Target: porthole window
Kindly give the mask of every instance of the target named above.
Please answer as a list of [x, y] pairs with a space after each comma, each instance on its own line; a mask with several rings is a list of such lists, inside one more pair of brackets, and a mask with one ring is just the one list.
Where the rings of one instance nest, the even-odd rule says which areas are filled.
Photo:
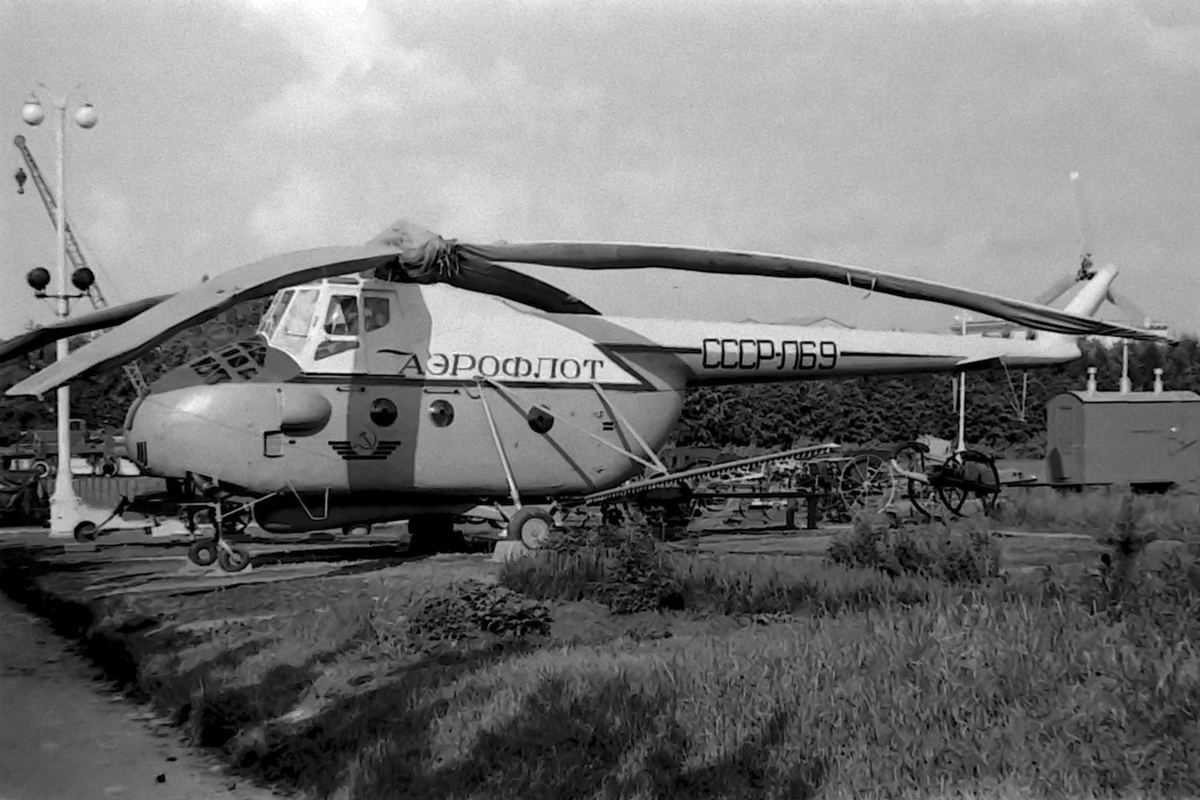
[[429, 411], [430, 417], [436, 426], [441, 427], [446, 427], [454, 420], [454, 410], [450, 403], [444, 400], [436, 400], [430, 406]]
[[370, 415], [371, 420], [377, 425], [383, 427], [391, 426], [395, 422], [398, 417], [397, 407], [392, 401], [385, 398], [381, 398], [375, 400], [372, 404]]
[[537, 433], [544, 434], [548, 432], [552, 427], [554, 423], [554, 419], [552, 415], [543, 409], [533, 408], [527, 414], [528, 423], [531, 429]]

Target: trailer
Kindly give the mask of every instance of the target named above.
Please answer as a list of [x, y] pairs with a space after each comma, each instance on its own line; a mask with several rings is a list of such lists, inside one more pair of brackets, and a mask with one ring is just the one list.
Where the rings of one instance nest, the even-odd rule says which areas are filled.
[[1067, 488], [1094, 486], [1128, 485], [1136, 491], [1163, 491], [1173, 488], [1195, 494], [1200, 491], [1200, 394], [1189, 391], [1167, 391], [1157, 390], [1142, 392], [1069, 391], [1052, 398], [1047, 407], [1047, 438], [1044, 485]]

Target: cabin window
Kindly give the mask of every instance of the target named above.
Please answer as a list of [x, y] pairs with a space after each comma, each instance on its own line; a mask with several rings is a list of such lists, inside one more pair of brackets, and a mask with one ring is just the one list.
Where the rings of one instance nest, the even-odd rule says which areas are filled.
[[282, 321], [283, 335], [291, 337], [307, 338], [320, 293], [320, 289], [304, 289], [297, 291], [287, 308]]
[[326, 333], [332, 335], [354, 336], [358, 334], [359, 322], [357, 295], [332, 295], [326, 313], [324, 328]]
[[390, 305], [388, 297], [368, 296], [363, 298], [364, 304], [364, 329], [369, 332], [385, 327], [390, 322]]

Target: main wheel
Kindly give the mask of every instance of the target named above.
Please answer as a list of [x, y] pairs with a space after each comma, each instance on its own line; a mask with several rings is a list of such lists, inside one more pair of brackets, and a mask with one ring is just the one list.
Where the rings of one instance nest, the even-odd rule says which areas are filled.
[[211, 565], [217, 561], [218, 554], [217, 553], [218, 549], [215, 543], [211, 540], [199, 540], [192, 543], [188, 550], [188, 559], [197, 566], [206, 567]]
[[967, 499], [973, 496], [979, 499], [985, 514], [989, 515], [994, 511], [1001, 487], [998, 472], [992, 459], [981, 452], [968, 450], [953, 454], [943, 465], [942, 474], [937, 483], [937, 495], [950, 512], [960, 517]]
[[226, 547], [216, 546], [216, 559], [222, 570], [232, 573], [242, 571], [251, 564], [251, 557], [248, 551], [243, 548], [230, 546]]
[[[898, 476], [906, 489], [905, 497], [916, 511], [927, 519], [931, 519], [933, 515], [931, 509], [935, 500], [935, 491], [927, 479], [923, 480], [907, 476]], [[918, 442], [907, 442], [897, 448], [891, 460], [903, 471], [923, 475], [927, 474], [926, 454], [929, 448]]]
[[889, 466], [882, 457], [872, 453], [856, 455], [844, 468], [840, 476], [839, 493], [851, 515], [862, 512], [872, 513], [880, 511], [890, 505], [895, 491], [895, 483]]
[[553, 529], [553, 520], [550, 514], [543, 509], [534, 507], [523, 507], [516, 512], [508, 522], [507, 533], [509, 539], [521, 541], [527, 548], [534, 550], [542, 548], [549, 544]]

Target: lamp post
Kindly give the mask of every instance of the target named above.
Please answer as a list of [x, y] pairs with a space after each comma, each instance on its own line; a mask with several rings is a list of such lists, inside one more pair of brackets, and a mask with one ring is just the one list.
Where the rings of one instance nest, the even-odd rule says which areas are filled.
[[[69, 388], [65, 384], [57, 390], [57, 429], [58, 453], [54, 492], [50, 500], [50, 536], [55, 537], [72, 537], [81, 517], [79, 500], [74, 490], [71, 465], [70, 414]], [[70, 315], [70, 300], [81, 295], [67, 293], [69, 277], [67, 270], [65, 224], [65, 136], [68, 93], [57, 102], [51, 101], [58, 112], [58, 126], [56, 132], [57, 158], [57, 201], [56, 205], [57, 261], [60, 285], [58, 294], [46, 294], [44, 290], [49, 282], [44, 270], [33, 270], [27, 278], [39, 296], [59, 299], [59, 316], [65, 319]], [[22, 118], [28, 125], [35, 126], [40, 125], [45, 115], [35, 90], [22, 108]], [[76, 124], [84, 130], [94, 127], [98, 119], [92, 103], [86, 102], [77, 107], [73, 115]], [[56, 342], [56, 358], [60, 360], [66, 357], [69, 351], [68, 339], [64, 338]], [[75, 275], [73, 283], [78, 289], [88, 276]], [[49, 88], [39, 83], [40, 87], [49, 94]]]

